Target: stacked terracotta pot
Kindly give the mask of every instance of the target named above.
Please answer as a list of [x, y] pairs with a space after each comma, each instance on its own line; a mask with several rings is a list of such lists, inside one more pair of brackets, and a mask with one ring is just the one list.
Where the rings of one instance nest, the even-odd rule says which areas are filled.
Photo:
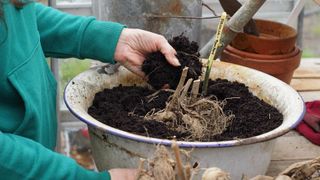
[[298, 67], [300, 63], [302, 51], [296, 46], [297, 33], [295, 29], [287, 25], [280, 23], [272, 21], [262, 20], [255, 20], [257, 28], [260, 34], [256, 36], [243, 33], [239, 33], [230, 45], [226, 47], [224, 51], [221, 56], [221, 60], [228, 62], [245, 66], [259, 70], [271, 75], [289, 84], [292, 78], [294, 72]]

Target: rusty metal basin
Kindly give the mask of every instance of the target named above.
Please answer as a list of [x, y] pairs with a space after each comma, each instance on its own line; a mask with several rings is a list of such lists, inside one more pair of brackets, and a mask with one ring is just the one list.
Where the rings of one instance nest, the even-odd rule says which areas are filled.
[[[189, 150], [193, 149], [191, 156], [191, 162], [198, 162], [202, 170], [209, 167], [218, 167], [230, 173], [232, 179], [241, 179], [243, 174], [249, 177], [265, 173], [271, 160], [271, 154], [276, 138], [283, 135], [295, 127], [303, 118], [305, 111], [304, 102], [298, 93], [287, 84], [271, 76], [256, 70], [241, 66], [222, 62], [214, 62], [211, 74], [211, 79], [222, 78], [243, 83], [247, 85], [252, 93], [274, 106], [284, 115], [284, 121], [281, 126], [269, 132], [256, 136], [248, 138], [216, 142], [189, 142], [179, 141], [178, 144], [182, 149]], [[147, 158], [153, 155], [156, 145], [161, 144], [171, 146], [171, 141], [166, 139], [160, 139], [141, 136], [119, 130], [103, 124], [89, 115], [87, 111], [91, 104], [96, 93], [106, 88], [111, 88], [121, 84], [127, 86], [135, 85], [146, 86], [142, 79], [131, 73], [122, 67], [115, 74], [109, 75], [102, 72], [101, 67], [97, 67], [88, 70], [80, 74], [70, 81], [65, 89], [64, 98], [67, 106], [73, 115], [88, 125], [90, 134], [94, 159], [99, 170], [103, 170], [113, 168], [138, 168], [139, 158]], [[196, 179], [200, 179], [199, 175]]]

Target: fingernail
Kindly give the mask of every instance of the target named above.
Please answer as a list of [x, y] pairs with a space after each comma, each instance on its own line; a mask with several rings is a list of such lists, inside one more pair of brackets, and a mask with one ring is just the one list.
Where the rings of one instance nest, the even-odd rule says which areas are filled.
[[174, 54], [177, 55], [177, 53], [175, 49], [173, 49]]
[[174, 60], [174, 64], [177, 66], [181, 66], [181, 65], [178, 59], [176, 58], [172, 59]]

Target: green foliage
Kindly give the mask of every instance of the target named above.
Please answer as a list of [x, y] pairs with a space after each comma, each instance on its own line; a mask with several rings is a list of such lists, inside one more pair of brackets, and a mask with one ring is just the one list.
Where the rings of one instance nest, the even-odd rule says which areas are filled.
[[80, 60], [72, 58], [70, 59], [60, 60], [60, 87], [63, 88], [66, 86], [67, 82], [80, 73], [84, 71], [90, 67], [90, 60]]
[[312, 32], [318, 36], [320, 35], [320, 25], [318, 24], [313, 27], [312, 28]]
[[304, 49], [302, 54], [302, 58], [312, 58], [316, 57], [316, 55], [312, 50], [308, 49]]

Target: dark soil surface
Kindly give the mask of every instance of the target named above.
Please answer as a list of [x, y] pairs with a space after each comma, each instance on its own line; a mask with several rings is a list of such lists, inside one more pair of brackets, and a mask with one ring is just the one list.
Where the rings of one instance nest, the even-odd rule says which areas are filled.
[[[102, 92], [97, 93], [94, 99], [93, 104], [88, 111], [91, 116], [108, 125], [132, 133], [146, 136], [167, 139], [171, 139], [175, 136], [177, 140], [183, 140], [191, 134], [176, 132], [168, 128], [165, 123], [154, 120], [144, 120], [143, 117], [153, 108], [159, 110], [164, 108], [167, 100], [171, 93], [165, 91], [161, 91], [158, 96], [149, 102], [147, 96], [156, 91], [140, 87], [126, 87], [120, 86], [112, 89], [106, 89]], [[284, 116], [275, 108], [269, 105], [251, 94], [245, 85], [237, 82], [230, 82], [226, 80], [218, 80], [209, 82], [208, 95], [214, 95], [220, 100], [228, 101], [224, 108], [225, 114], [233, 113], [236, 117], [224, 133], [211, 137], [204, 141], [219, 141], [256, 136], [272, 130], [281, 125]]]
[[148, 76], [148, 83], [156, 89], [161, 89], [164, 85], [168, 84], [171, 89], [175, 89], [179, 81], [181, 73], [184, 67], [189, 67], [187, 79], [191, 78], [196, 79], [201, 75], [201, 71], [202, 65], [199, 60], [198, 46], [196, 42], [190, 42], [185, 36], [182, 35], [175, 37], [168, 42], [176, 49], [177, 53], [177, 57], [181, 65], [180, 67], [174, 67], [169, 64], [163, 54], [159, 52], [149, 54], [144, 63], [142, 67], [142, 71]]
[[[96, 94], [92, 105], [88, 111], [90, 115], [102, 122], [110, 126], [129, 132], [141, 135], [165, 139], [170, 139], [175, 138], [180, 141], [186, 139], [191, 136], [189, 131], [174, 131], [176, 125], [173, 123], [154, 120], [144, 120], [145, 115], [153, 109], [156, 112], [165, 108], [168, 99], [172, 93], [168, 91], [162, 91], [154, 98], [150, 100], [147, 96], [157, 91], [135, 86], [133, 87], [126, 87], [120, 86], [112, 89], [106, 89], [102, 92]], [[235, 119], [232, 122], [222, 134], [209, 137], [201, 141], [219, 141], [250, 137], [265, 133], [281, 125], [283, 118], [282, 114], [276, 109], [251, 94], [245, 85], [235, 82], [230, 82], [226, 80], [217, 80], [209, 82], [208, 95], [215, 95], [220, 101], [224, 100], [227, 102], [223, 109], [226, 115], [231, 113], [235, 115]], [[191, 78], [196, 79], [201, 75], [201, 70], [202, 66], [199, 60], [198, 45], [194, 42], [189, 42], [188, 38], [181, 35], [168, 42], [177, 50], [177, 57], [181, 63], [181, 67], [174, 67], [169, 64], [160, 52], [153, 53], [148, 56], [141, 69], [148, 75], [148, 82], [156, 89], [160, 89], [165, 85], [169, 85], [171, 89], [175, 89], [179, 81], [182, 70], [185, 66], [189, 67], [188, 75], [187, 79]], [[198, 138], [194, 141], [200, 141]]]

